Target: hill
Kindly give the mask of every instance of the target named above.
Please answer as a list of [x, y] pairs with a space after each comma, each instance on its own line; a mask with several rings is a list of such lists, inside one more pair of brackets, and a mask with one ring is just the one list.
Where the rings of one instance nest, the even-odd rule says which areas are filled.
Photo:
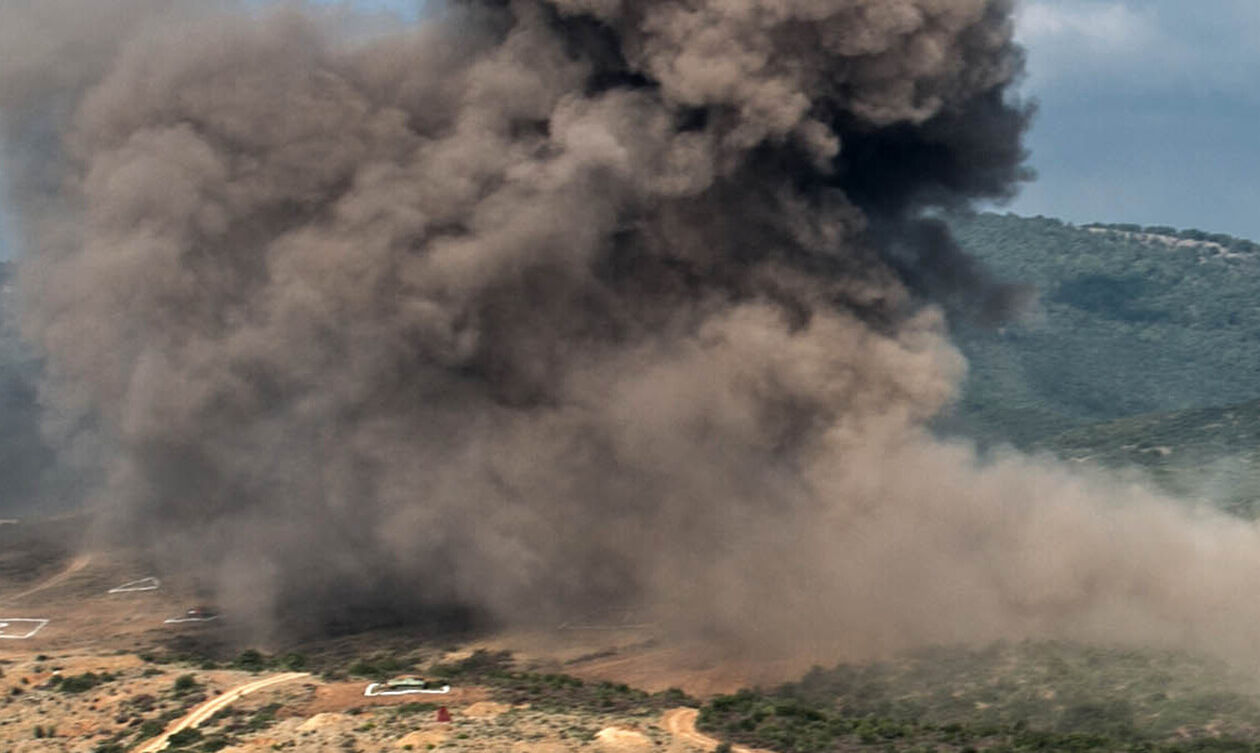
[[1168, 652], [1100, 647], [1051, 642], [998, 644], [980, 649], [937, 647], [878, 664], [816, 668], [799, 681], [769, 691], [749, 690], [712, 699], [701, 711], [700, 724], [710, 734], [747, 745], [788, 753], [877, 750], [887, 753], [918, 753], [922, 751], [1103, 751], [1187, 753], [1213, 751], [1255, 752], [1260, 735], [1260, 696], [1253, 680], [1221, 663]]
[[1038, 445], [1070, 461], [1091, 463], [1107, 467], [1139, 468], [1166, 491], [1182, 497], [1206, 499], [1247, 518], [1260, 518], [1260, 400], [1230, 406], [1196, 409], [1161, 414], [1149, 414], [1086, 426], [1043, 441]]
[[1075, 226], [1055, 219], [981, 213], [949, 220], [961, 245], [1003, 279], [1030, 284], [1039, 292], [1038, 304], [1019, 320], [994, 329], [957, 323], [953, 334], [972, 367], [959, 404], [939, 422], [943, 431], [968, 434], [986, 441], [1006, 441], [1025, 446], [1091, 423], [1131, 416], [1239, 403], [1260, 397], [1260, 304], [1260, 247], [1249, 241], [1193, 230], [1127, 225]]

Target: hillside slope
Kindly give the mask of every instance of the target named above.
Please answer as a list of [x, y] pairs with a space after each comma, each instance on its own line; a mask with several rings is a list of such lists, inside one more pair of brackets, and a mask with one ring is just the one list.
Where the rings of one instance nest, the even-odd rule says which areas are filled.
[[1107, 467], [1128, 467], [1140, 469], [1162, 488], [1179, 496], [1206, 499], [1247, 518], [1260, 517], [1260, 404], [1259, 400], [1226, 407], [1194, 409], [1163, 414], [1150, 414], [1095, 424], [1067, 432], [1042, 442], [1040, 446], [1070, 461], [1086, 462]]
[[954, 335], [972, 367], [957, 409], [941, 420], [942, 429], [1025, 446], [1074, 428], [1127, 416], [1243, 402], [1260, 396], [1260, 247], [1247, 241], [1199, 232], [1123, 225], [1078, 227], [1052, 219], [985, 214], [950, 220], [960, 243], [1003, 279], [1031, 284], [1039, 293], [1039, 303], [1021, 320], [996, 329], [958, 324]]

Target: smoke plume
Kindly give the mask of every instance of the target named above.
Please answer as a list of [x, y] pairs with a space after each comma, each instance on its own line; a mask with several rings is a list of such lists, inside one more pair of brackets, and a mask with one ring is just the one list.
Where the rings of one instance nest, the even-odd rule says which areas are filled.
[[405, 616], [458, 607], [501, 621], [550, 621], [612, 604], [652, 610], [670, 625], [755, 640], [780, 636], [880, 650], [926, 642], [1036, 635], [1142, 639], [1251, 650], [1260, 601], [1242, 599], [1260, 571], [1260, 542], [1253, 527], [1185, 509], [1136, 489], [1016, 456], [981, 462], [966, 448], [933, 440], [924, 424], [952, 399], [966, 366], [946, 337], [946, 313], [995, 319], [1019, 304], [1019, 291], [994, 284], [924, 213], [1010, 195], [1026, 174], [1020, 140], [1030, 114], [1008, 91], [1022, 70], [1008, 0], [484, 0], [445, 7], [417, 28], [347, 32], [345, 19], [299, 5], [272, 11], [142, 0], [102, 3], [44, 0], [4, 5], [0, 113], [27, 238], [21, 274], [24, 332], [46, 357], [46, 428], [68, 459], [100, 478], [92, 501], [106, 530], [159, 551], [169, 567], [207, 575], [227, 608], [269, 620], [321, 625], [383, 610]]

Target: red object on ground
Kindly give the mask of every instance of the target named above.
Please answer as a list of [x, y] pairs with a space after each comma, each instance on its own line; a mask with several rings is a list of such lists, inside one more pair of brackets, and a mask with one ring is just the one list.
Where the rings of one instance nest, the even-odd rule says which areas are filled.
[[443, 723], [447, 723], [451, 722], [451, 717], [449, 712], [445, 706], [440, 706], [437, 712], [437, 722]]

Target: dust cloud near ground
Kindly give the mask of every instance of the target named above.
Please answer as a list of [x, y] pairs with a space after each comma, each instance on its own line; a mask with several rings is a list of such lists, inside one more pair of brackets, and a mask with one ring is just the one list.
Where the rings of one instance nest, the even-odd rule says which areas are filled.
[[997, 283], [959, 251], [930, 211], [1010, 196], [1027, 174], [1020, 140], [1032, 110], [1010, 93], [1023, 68], [1007, 0], [528, 1], [451, 3], [414, 28], [372, 31], [314, 7], [261, 8], [133, 0], [112, 5], [49, 0], [2, 6], [0, 103], [7, 161], [25, 234], [19, 281], [24, 333], [45, 358], [45, 431], [68, 464], [95, 480], [96, 538], [144, 545], [165, 570], [197, 575], [223, 605], [261, 629], [308, 630], [437, 614], [516, 625], [551, 624], [609, 607], [637, 610], [665, 629], [743, 651], [878, 653], [924, 642], [1046, 635], [1175, 643], [1260, 658], [1255, 639], [1260, 541], [1254, 526], [1186, 508], [1120, 482], [1085, 478], [1024, 456], [979, 459], [966, 447], [933, 440], [924, 424], [953, 399], [966, 365], [946, 337], [949, 318], [998, 321], [1019, 311], [1027, 292]]

